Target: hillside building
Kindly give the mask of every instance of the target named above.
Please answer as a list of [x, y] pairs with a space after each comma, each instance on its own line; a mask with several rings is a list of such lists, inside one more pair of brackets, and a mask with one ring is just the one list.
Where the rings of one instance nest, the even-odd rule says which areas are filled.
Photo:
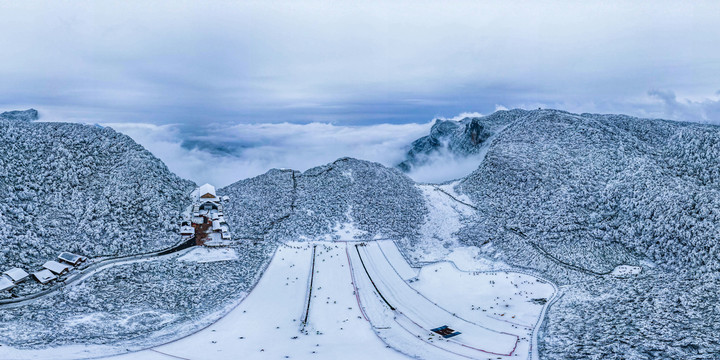
[[215, 187], [211, 185], [206, 183], [195, 190], [191, 193], [191, 197], [192, 195], [196, 200], [201, 199], [211, 199], [218, 200], [216, 194]]
[[71, 253], [67, 252], [63, 252], [58, 255], [58, 259], [62, 262], [64, 262], [73, 266], [77, 266], [81, 264], [83, 262], [87, 260], [85, 257]]
[[58, 275], [62, 275], [68, 272], [70, 272], [69, 271], [71, 267], [67, 265], [65, 265], [53, 260], [46, 262], [43, 266], [43, 268], [48, 270]]
[[47, 269], [44, 269], [39, 271], [32, 274], [32, 275], [36, 280], [42, 284], [46, 284], [53, 280], [57, 279], [57, 276]]
[[0, 291], [4, 291], [12, 289], [15, 285], [15, 284], [9, 277], [2, 275], [4, 276], [0, 276]]
[[203, 213], [207, 214], [211, 211], [216, 210], [216, 211], [220, 210], [220, 204], [215, 201], [204, 201], [199, 205], [198, 209], [199, 213]]
[[189, 224], [185, 224], [181, 226], [181, 235], [186, 236], [191, 236], [195, 234], [195, 229], [191, 226]]
[[230, 245], [231, 235], [223, 214], [223, 202], [229, 200], [228, 196], [218, 197], [216, 193], [215, 187], [209, 184], [205, 184], [195, 189], [191, 194], [193, 200], [193, 204], [189, 206], [185, 213], [185, 219], [181, 224], [180, 232], [182, 236], [192, 236], [195, 240], [196, 245], [213, 246], [226, 246]]
[[11, 269], [6, 271], [2, 274], [9, 278], [16, 284], [20, 283], [24, 281], [29, 278], [30, 275], [25, 271], [23, 269], [17, 268], [13, 268]]

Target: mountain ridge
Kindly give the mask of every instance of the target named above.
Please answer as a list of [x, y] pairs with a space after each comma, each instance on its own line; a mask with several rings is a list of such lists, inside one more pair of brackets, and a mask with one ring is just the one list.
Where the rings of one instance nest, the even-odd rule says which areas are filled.
[[[421, 263], [437, 252], [464, 246], [478, 249], [475, 261], [490, 261], [538, 274], [562, 286], [562, 296], [550, 307], [540, 335], [540, 352], [544, 359], [588, 358], [711, 358], [720, 351], [720, 312], [715, 306], [720, 300], [720, 243], [720, 167], [720, 126], [607, 114], [576, 114], [559, 110], [503, 110], [485, 117], [467, 118], [455, 123], [438, 121], [428, 137], [421, 138], [408, 166], [423, 166], [423, 158], [443, 151], [457, 157], [485, 154], [472, 173], [444, 186], [419, 185], [398, 169], [348, 157], [304, 171], [273, 169], [257, 177], [241, 180], [217, 191], [230, 197], [224, 211], [237, 239], [267, 257], [273, 247], [288, 240], [354, 240], [393, 239], [405, 253], [417, 255]], [[0, 260], [35, 265], [58, 250], [90, 249], [93, 254], [126, 253], [135, 249], [158, 246], [175, 235], [179, 215], [194, 184], [171, 173], [163, 163], [129, 138], [112, 130], [73, 124], [26, 122], [0, 119], [0, 140], [5, 152], [0, 158], [0, 242]], [[447, 213], [429, 211], [435, 189], [463, 202], [468, 215], [446, 220]], [[437, 238], [438, 232], [423, 232], [432, 215], [439, 225], [459, 224], [445, 232], [449, 238]], [[612, 271], [623, 264], [641, 268], [640, 274], [617, 276]], [[130, 230], [141, 225], [148, 239], [133, 235]], [[161, 305], [167, 302], [158, 294], [143, 294]], [[258, 258], [238, 260], [256, 263], [252, 269], [260, 269]], [[250, 272], [235, 280], [245, 284]], [[160, 268], [178, 270], [169, 262]], [[183, 281], [173, 284], [182, 290]], [[11, 314], [2, 321], [13, 322]], [[69, 232], [78, 229], [82, 237]]]
[[165, 247], [178, 242], [174, 232], [183, 202], [189, 202], [188, 194], [194, 184], [172, 174], [162, 162], [130, 138], [111, 129], [70, 123], [43, 123], [0, 119], [0, 145], [4, 150], [0, 158], [0, 202], [2, 246], [0, 253], [0, 263], [32, 268], [52, 259], [61, 251], [76, 252], [90, 257], [120, 255], [149, 251]]

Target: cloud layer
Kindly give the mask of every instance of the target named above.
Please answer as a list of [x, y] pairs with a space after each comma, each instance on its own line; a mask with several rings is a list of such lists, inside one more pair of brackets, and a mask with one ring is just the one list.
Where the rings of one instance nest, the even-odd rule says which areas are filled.
[[[637, 116], [720, 123], [720, 28], [717, 24], [720, 2], [710, 1], [599, 2], [527, 1], [482, 2], [457, 0], [449, 2], [402, 1], [342, 1], [266, 2], [191, 1], [53, 2], [30, 0], [0, 3], [0, 47], [3, 51], [0, 73], [0, 110], [37, 108], [43, 120], [108, 124], [138, 140], [183, 177], [223, 185], [279, 166], [302, 170], [346, 155], [394, 166], [412, 140], [427, 133], [427, 120], [472, 111], [488, 114], [500, 108], [557, 108], [574, 112], [624, 113]], [[442, 171], [418, 171], [412, 174], [422, 181], [438, 181], [433, 175], [462, 173], [473, 163], [441, 160]]]
[[[708, 1], [680, 2], [668, 1], [640, 2], [610, 1], [577, 3], [562, 1], [444, 2], [390, 1], [229, 2], [225, 1], [124, 2], [52, 2], [28, 0], [0, 3], [0, 46], [3, 50], [3, 64], [0, 68], [0, 106], [7, 108], [35, 107], [63, 118], [92, 122], [138, 122], [155, 124], [321, 122], [347, 125], [420, 122], [436, 116], [450, 116], [466, 111], [492, 112], [497, 103], [509, 108], [547, 106], [582, 112], [621, 112], [643, 116], [643, 105], [652, 105], [649, 89], [672, 89], [679, 98], [699, 102], [720, 88], [720, 28], [717, 24], [720, 3]], [[676, 116], [670, 107], [665, 117]]]
[[[387, 166], [393, 166], [401, 161], [411, 142], [429, 132], [432, 123], [394, 125], [388, 124], [365, 126], [341, 126], [321, 123], [299, 124], [242, 124], [223, 129], [201, 130], [205, 135], [189, 137], [179, 125], [160, 125], [140, 123], [103, 123], [114, 129], [130, 136], [166, 163], [171, 170], [180, 176], [200, 183], [209, 182], [219, 186], [224, 186], [239, 180], [261, 174], [272, 168], [290, 168], [301, 171], [333, 161], [338, 158], [347, 156], [381, 163]], [[187, 146], [188, 138], [192, 139], [192, 146]]]

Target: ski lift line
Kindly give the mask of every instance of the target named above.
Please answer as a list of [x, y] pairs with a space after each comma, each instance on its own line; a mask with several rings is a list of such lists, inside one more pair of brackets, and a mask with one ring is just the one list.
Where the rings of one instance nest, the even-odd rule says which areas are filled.
[[307, 324], [309, 313], [312, 295], [313, 284], [316, 253], [316, 249], [317, 245], [313, 245], [312, 255], [312, 259], [310, 277], [308, 289], [307, 302], [305, 309], [304, 318], [302, 322], [302, 329], [304, 329]]
[[389, 307], [393, 311], [397, 310], [396, 308], [392, 306], [382, 294], [379, 290], [377, 286], [372, 279], [365, 265], [359, 250], [358, 245], [354, 245], [362, 266], [371, 283], [375, 289], [378, 294], [382, 299]]
[[492, 319], [499, 321], [505, 322], [510, 324], [513, 325], [525, 328], [529, 330], [531, 330], [534, 328], [531, 326], [522, 324], [506, 320], [497, 318], [498, 317], [491, 316], [486, 314], [485, 316]]
[[365, 319], [365, 320], [369, 322], [369, 320], [365, 313], [364, 309], [360, 301], [359, 294], [359, 292], [356, 286], [356, 281], [354, 275], [354, 271], [350, 258], [349, 252], [346, 243], [346, 254], [350, 272], [351, 276], [351, 280], [353, 287], [357, 303], [361, 313]]
[[434, 186], [434, 189], [443, 193], [449, 197], [453, 200], [461, 204], [471, 208], [479, 212], [479, 208], [473, 205], [467, 203], [461, 200], [460, 200], [448, 192], [441, 188], [437, 186]]

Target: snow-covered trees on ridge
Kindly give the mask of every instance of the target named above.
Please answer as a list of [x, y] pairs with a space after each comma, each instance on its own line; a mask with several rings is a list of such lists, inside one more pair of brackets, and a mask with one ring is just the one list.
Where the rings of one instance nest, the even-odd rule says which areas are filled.
[[128, 137], [111, 129], [64, 123], [43, 123], [0, 120], [0, 210], [0, 264], [25, 267], [29, 270], [56, 256], [61, 251], [69, 251], [91, 257], [120, 255], [145, 252], [169, 246], [177, 241], [176, 231], [180, 210], [189, 203], [188, 195], [194, 185], [170, 172], [164, 164]]

